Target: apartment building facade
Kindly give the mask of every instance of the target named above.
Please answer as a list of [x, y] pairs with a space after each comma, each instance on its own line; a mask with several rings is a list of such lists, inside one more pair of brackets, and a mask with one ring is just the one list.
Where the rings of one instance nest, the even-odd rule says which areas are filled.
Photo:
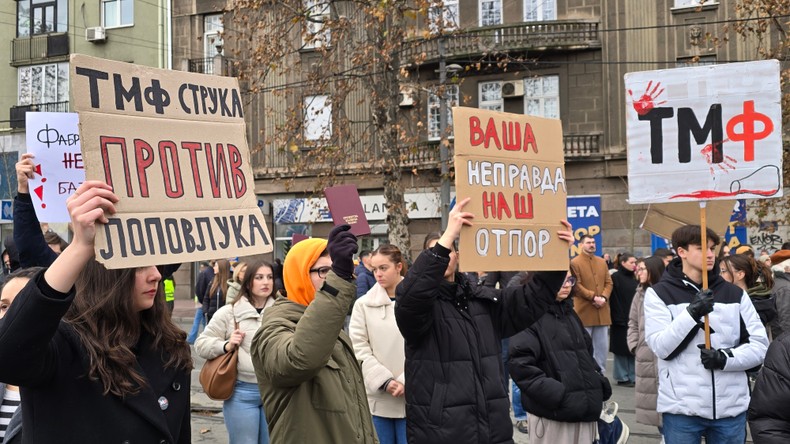
[[[409, 227], [414, 252], [420, 247], [423, 234], [439, 229], [441, 170], [439, 163], [442, 119], [441, 93], [449, 107], [456, 104], [561, 119], [563, 130], [568, 195], [601, 195], [604, 251], [633, 251], [639, 255], [650, 254], [650, 234], [638, 228], [647, 208], [628, 204], [625, 125], [626, 94], [622, 76], [628, 72], [671, 68], [700, 63], [721, 63], [758, 59], [759, 40], [725, 33], [725, 26], [745, 18], [738, 15], [734, 3], [687, 0], [663, 0], [647, 3], [636, 0], [445, 0], [427, 14], [443, 14], [439, 29], [419, 15], [409, 22], [406, 41], [399, 52], [402, 75], [398, 111], [406, 126], [410, 142], [401, 155], [407, 201], [414, 202]], [[295, 49], [283, 63], [290, 68], [267, 78], [262, 87], [250, 91], [246, 101], [248, 133], [256, 176], [256, 191], [271, 219], [278, 246], [274, 256], [283, 257], [293, 233], [325, 236], [331, 226], [312, 189], [316, 178], [308, 174], [286, 182], [296, 157], [314, 146], [304, 141], [317, 141], [336, 128], [349, 128], [351, 144], [341, 144], [347, 164], [367, 167], [382, 154], [371, 150], [370, 138], [354, 137], [355, 123], [370, 121], [370, 102], [364, 90], [346, 92], [341, 100], [334, 98], [332, 87], [319, 91], [304, 86], [317, 59], [342, 56], [341, 51], [332, 51], [332, 38], [321, 26], [321, 17], [340, 19], [354, 15], [351, 2], [304, 1], [304, 10], [312, 19], [281, 37], [292, 40]], [[222, 1], [175, 0], [175, 19], [192, 26], [175, 36], [175, 47], [188, 48], [174, 59], [174, 68], [225, 75], [247, 62], [243, 51], [232, 54], [227, 50], [249, 30], [239, 31], [231, 13], [223, 13]], [[373, 235], [364, 245], [371, 248], [386, 240], [386, 218], [381, 177], [374, 174], [344, 176], [346, 181], [357, 184], [372, 221]], [[295, 143], [271, 137], [290, 118], [304, 123]], [[224, 44], [226, 52], [217, 51], [214, 40]]]

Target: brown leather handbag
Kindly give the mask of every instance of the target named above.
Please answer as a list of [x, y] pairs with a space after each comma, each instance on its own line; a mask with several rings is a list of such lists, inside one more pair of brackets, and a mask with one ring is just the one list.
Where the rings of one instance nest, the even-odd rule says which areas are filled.
[[[238, 347], [233, 347], [233, 349], [222, 355], [205, 362], [200, 372], [199, 379], [201, 385], [205, 393], [213, 400], [227, 400], [232, 396], [237, 378]], [[239, 325], [236, 320], [234, 312], [233, 316], [235, 329], [239, 329]]]

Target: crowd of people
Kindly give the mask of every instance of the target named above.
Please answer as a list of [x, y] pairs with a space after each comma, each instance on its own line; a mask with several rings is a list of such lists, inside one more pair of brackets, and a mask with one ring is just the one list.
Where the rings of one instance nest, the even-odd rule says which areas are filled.
[[[662, 248], [644, 259], [625, 252], [612, 259], [598, 256], [594, 237], [581, 236], [579, 254], [561, 271], [459, 273], [457, 243], [462, 227], [475, 223], [464, 198], [451, 210], [445, 231], [429, 234], [413, 265], [396, 246], [383, 245], [372, 251], [358, 252], [358, 241], [347, 225], [336, 226], [326, 239], [308, 238], [293, 245], [283, 262], [215, 260], [205, 264], [195, 284], [196, 313], [191, 331], [185, 333], [171, 321], [175, 265], [108, 270], [94, 259], [95, 230], [113, 214], [119, 199], [107, 184], [86, 180], [67, 201], [73, 233], [71, 244], [39, 230], [27, 184], [34, 163], [28, 154], [17, 164], [18, 194], [15, 200], [13, 242], [6, 242], [5, 263], [19, 270], [6, 275], [0, 296], [0, 443], [97, 442], [190, 443], [190, 394], [191, 352], [209, 361], [234, 350], [238, 357], [232, 393], [223, 402], [223, 416], [231, 443], [507, 443], [513, 441], [512, 407], [519, 432], [528, 434], [530, 443], [606, 443], [604, 420], [611, 408], [612, 384], [635, 388], [637, 422], [656, 427], [665, 443], [744, 443], [748, 424], [755, 443], [790, 442], [790, 386], [790, 244], [760, 260], [744, 245], [725, 251], [716, 233], [707, 230], [705, 246], [700, 226], [684, 226], [672, 233], [673, 252]], [[576, 241], [566, 221], [555, 236], [570, 246]], [[626, 440], [629, 428], [621, 423], [613, 442]], [[615, 357], [610, 381], [606, 367], [609, 352]]]

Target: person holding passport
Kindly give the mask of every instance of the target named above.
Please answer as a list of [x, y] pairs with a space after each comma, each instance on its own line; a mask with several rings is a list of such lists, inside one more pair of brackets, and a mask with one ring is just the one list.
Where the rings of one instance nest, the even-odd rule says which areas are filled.
[[[471, 226], [474, 215], [463, 210], [471, 198], [460, 200], [450, 213], [446, 230], [443, 234], [433, 233], [426, 237], [423, 251], [396, 290], [395, 316], [406, 346], [405, 380], [409, 382], [406, 397], [407, 434], [409, 442], [429, 443], [512, 443], [513, 426], [510, 421], [508, 392], [500, 379], [505, 369], [501, 357], [501, 339], [522, 331], [542, 316], [552, 304], [565, 279], [568, 270], [537, 272], [529, 284], [499, 290], [488, 287], [471, 285], [463, 275], [457, 272], [458, 254], [454, 246], [464, 225]], [[573, 241], [571, 225], [566, 221], [561, 222], [567, 228], [556, 233], [570, 246]]]

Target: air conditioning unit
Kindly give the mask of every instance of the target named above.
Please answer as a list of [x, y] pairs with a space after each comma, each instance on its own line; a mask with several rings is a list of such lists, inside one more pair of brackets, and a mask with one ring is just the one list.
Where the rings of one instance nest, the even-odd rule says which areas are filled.
[[102, 42], [106, 41], [106, 33], [104, 27], [98, 26], [100, 27], [90, 27], [86, 28], [85, 34], [87, 42]]
[[502, 96], [503, 98], [516, 97], [520, 97], [524, 96], [524, 84], [523, 80], [518, 80], [516, 81], [511, 81], [503, 82], [501, 90]]
[[398, 102], [399, 107], [410, 107], [414, 106], [414, 88], [410, 87], [401, 87], [399, 95], [399, 104]]

